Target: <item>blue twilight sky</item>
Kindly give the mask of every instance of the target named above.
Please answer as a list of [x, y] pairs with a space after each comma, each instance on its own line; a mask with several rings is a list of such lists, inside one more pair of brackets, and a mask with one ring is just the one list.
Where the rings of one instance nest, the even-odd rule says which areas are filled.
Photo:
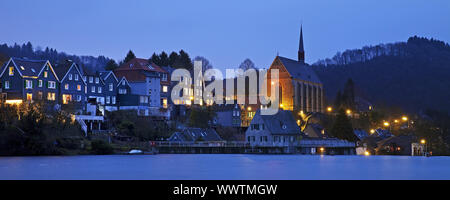
[[371, 1], [351, 0], [314, 0], [308, 1], [288, 0], [229, 0], [225, 1], [199, 0], [188, 1], [178, 0], [6, 0], [0, 0], [0, 43], [22, 43], [30, 41], [36, 46], [44, 47], [48, 46], [67, 53], [81, 55], [103, 55], [116, 59], [123, 59], [128, 50], [132, 49], [138, 57], [149, 58], [153, 52], [186, 50], [192, 57], [199, 55], [206, 57], [211, 61], [214, 67], [223, 68], [236, 67], [247, 57], [254, 61], [258, 67], [268, 67], [277, 54], [295, 59], [297, 55], [300, 23], [303, 23], [306, 62], [312, 63], [322, 58], [331, 57], [338, 51], [389, 42], [406, 41], [409, 36], [417, 35], [434, 38], [450, 42], [450, 1], [446, 0], [376, 0]]

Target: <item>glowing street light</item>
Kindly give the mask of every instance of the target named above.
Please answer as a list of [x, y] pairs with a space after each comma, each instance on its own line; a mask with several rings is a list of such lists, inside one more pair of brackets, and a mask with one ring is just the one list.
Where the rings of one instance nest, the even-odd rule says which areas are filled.
[[346, 112], [347, 114], [351, 114], [353, 112], [349, 109], [347, 109]]
[[382, 124], [386, 127], [389, 127], [390, 125], [390, 123], [388, 122], [384, 122], [384, 124]]
[[327, 111], [329, 112], [332, 112], [333, 108], [332, 110], [332, 107], [327, 107]]
[[324, 146], [323, 148], [322, 146], [320, 149], [321, 152], [324, 152], [325, 150]]
[[365, 151], [364, 155], [366, 156], [370, 156], [370, 152], [366, 151]]
[[424, 139], [423, 138], [420, 142], [422, 143], [420, 144], [426, 144], [426, 140]]
[[408, 117], [404, 116], [402, 118], [403, 121], [408, 121]]
[[375, 132], [375, 129], [371, 129], [370, 132], [372, 134], [376, 133]]

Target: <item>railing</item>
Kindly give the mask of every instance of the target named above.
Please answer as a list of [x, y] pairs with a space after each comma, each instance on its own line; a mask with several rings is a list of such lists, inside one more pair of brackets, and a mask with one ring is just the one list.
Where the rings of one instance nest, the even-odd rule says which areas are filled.
[[87, 132], [88, 128], [85, 122], [83, 122], [85, 121], [79, 118], [75, 118], [76, 120], [80, 125], [82, 129], [85, 134], [86, 138], [87, 136]]
[[246, 142], [242, 142], [238, 141], [232, 142], [219, 141], [209, 142], [181, 142], [163, 141], [155, 141], [151, 143], [158, 147], [248, 147], [250, 143]]
[[305, 139], [301, 140], [299, 145], [302, 147], [354, 147], [356, 146], [354, 142], [350, 142], [345, 140], [333, 139]]

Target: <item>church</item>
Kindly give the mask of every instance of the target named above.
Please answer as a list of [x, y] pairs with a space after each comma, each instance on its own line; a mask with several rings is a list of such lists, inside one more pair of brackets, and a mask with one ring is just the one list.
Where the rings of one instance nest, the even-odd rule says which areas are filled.
[[298, 59], [294, 60], [280, 56], [277, 56], [274, 60], [269, 69], [269, 74], [272, 69], [279, 69], [279, 78], [280, 108], [284, 110], [297, 111], [305, 113], [320, 112], [324, 112], [324, 89], [322, 83], [316, 74], [312, 69], [305, 61], [305, 54], [303, 42], [303, 37], [302, 26], [300, 32], [300, 38], [298, 54]]

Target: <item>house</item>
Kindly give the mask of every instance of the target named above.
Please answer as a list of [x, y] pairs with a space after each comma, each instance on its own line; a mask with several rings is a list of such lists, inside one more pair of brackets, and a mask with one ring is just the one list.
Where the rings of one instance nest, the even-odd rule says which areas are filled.
[[217, 105], [216, 109], [216, 117], [215, 122], [216, 120], [216, 125], [224, 127], [241, 127], [241, 110], [239, 105], [237, 104], [233, 104], [235, 105]]
[[94, 102], [98, 105], [101, 112], [103, 113], [104, 111], [105, 100], [105, 96], [103, 92], [103, 89], [105, 85], [104, 81], [101, 79], [100, 74], [99, 72], [91, 71], [93, 70], [86, 68], [88, 67], [82, 67], [83, 79], [86, 82], [87, 86], [87, 99]]
[[175, 132], [168, 140], [168, 141], [177, 142], [223, 142], [222, 138], [220, 137], [214, 129], [191, 128], [190, 128], [186, 128], [179, 132]]
[[75, 109], [79, 111], [84, 111], [86, 103], [86, 82], [82, 78], [83, 76], [77, 64], [69, 60], [63, 62], [56, 65], [54, 69], [58, 77], [61, 77], [59, 85], [62, 85], [59, 88], [59, 100], [62, 105], [72, 103], [75, 105]]
[[362, 141], [370, 135], [364, 130], [360, 129], [354, 129], [353, 131], [355, 135], [358, 139], [360, 141]]
[[2, 89], [2, 99], [4, 99], [6, 103], [20, 103], [24, 101], [32, 102], [38, 100], [38, 101], [42, 100], [58, 104], [58, 93], [59, 79], [52, 66], [48, 60], [33, 60], [18, 58], [10, 58], [4, 65], [1, 70], [0, 77]]
[[376, 151], [377, 155], [411, 155], [412, 149], [412, 144], [414, 139], [413, 136], [403, 135], [399, 135], [401, 136], [393, 136], [385, 139], [378, 142], [377, 145]]
[[308, 123], [303, 131], [307, 137], [314, 138], [329, 138], [328, 134], [323, 127], [319, 124], [313, 123]]
[[114, 74], [118, 77], [125, 77], [131, 90], [131, 94], [133, 94], [136, 96], [128, 96], [130, 99], [129, 103], [137, 101], [136, 100], [137, 97], [139, 101], [133, 106], [146, 106], [146, 108], [141, 107], [140, 109], [145, 109], [141, 112], [143, 112], [145, 116], [149, 116], [153, 114], [157, 114], [160, 112], [161, 104], [161, 76], [160, 74], [166, 72], [158, 66], [152, 63], [149, 63], [147, 59], [136, 58], [120, 66], [118, 69], [114, 70]]
[[291, 111], [285, 110], [279, 110], [277, 114], [273, 115], [261, 115], [260, 109], [258, 110], [252, 120], [249, 127], [245, 133], [247, 142], [249, 142], [251, 146], [288, 146], [292, 145], [300, 140], [304, 133], [301, 132], [300, 128], [295, 121]]
[[118, 109], [121, 110], [136, 110], [138, 115], [143, 116], [149, 116], [149, 112], [148, 108], [150, 107], [150, 103], [148, 101], [148, 96], [144, 95], [134, 94], [132, 94], [132, 91], [131, 86], [126, 78], [127, 77], [121, 77], [116, 87], [118, 92], [117, 96], [118, 100]]
[[105, 110], [110, 111], [117, 111], [118, 109], [118, 103], [117, 99], [118, 91], [117, 87], [119, 82], [117, 78], [113, 72], [111, 71], [103, 71], [99, 73], [100, 75], [101, 80], [104, 82], [103, 95], [105, 95]]
[[[270, 85], [276, 83], [271, 81], [270, 80], [271, 75], [270, 71], [273, 69], [279, 69], [279, 80], [280, 106], [282, 109], [294, 111], [303, 111], [304, 113], [315, 112], [324, 112], [324, 90], [323, 85], [319, 78], [308, 64], [305, 63], [305, 53], [303, 45], [303, 40], [302, 27], [300, 33], [300, 40], [298, 54], [298, 59], [294, 60], [279, 56], [276, 57], [270, 67], [267, 76], [269, 80], [268, 82], [268, 89]], [[270, 90], [267, 91], [270, 97]]]

